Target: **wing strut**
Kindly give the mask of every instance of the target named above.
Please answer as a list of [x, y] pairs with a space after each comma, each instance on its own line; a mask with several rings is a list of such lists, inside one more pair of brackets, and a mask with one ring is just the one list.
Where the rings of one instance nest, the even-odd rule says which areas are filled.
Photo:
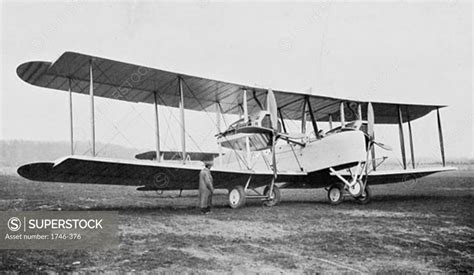
[[412, 132], [411, 122], [409, 113], [408, 108], [406, 108], [407, 118], [409, 134], [410, 150], [411, 155], [412, 167], [414, 169], [416, 168], [414, 152], [414, 146]]
[[73, 110], [72, 93], [71, 78], [68, 78], [68, 82], [69, 98], [69, 113], [70, 131], [70, 147], [71, 155], [74, 155], [74, 145], [73, 126]]
[[156, 159], [159, 163], [161, 159], [160, 154], [160, 134], [158, 110], [157, 94], [157, 90], [153, 93], [154, 97], [154, 104], [155, 122], [155, 130], [156, 148]]
[[302, 116], [301, 125], [301, 133], [304, 134], [306, 133], [306, 124], [307, 120], [306, 107], [306, 100], [303, 100]]
[[[245, 88], [243, 91], [243, 101], [242, 99], [243, 104], [243, 108], [244, 122], [247, 123], [248, 123], [248, 112], [247, 91]], [[250, 142], [248, 134], [245, 138], [246, 152], [246, 157], [247, 167], [251, 168], [251, 163], [250, 146]]]
[[92, 156], [96, 156], [95, 145], [95, 123], [94, 104], [94, 94], [93, 75], [93, 63], [91, 58], [89, 61], [90, 85], [89, 86], [90, 102], [91, 122], [91, 128], [92, 148]]
[[440, 116], [439, 107], [437, 107], [437, 116], [438, 128], [440, 147], [441, 154], [443, 166], [444, 167], [446, 166], [445, 155], [444, 146], [443, 135], [442, 131], [441, 120]]
[[[371, 102], [369, 102], [367, 108], [367, 113], [368, 129], [367, 127], [369, 138], [370, 136], [371, 140], [375, 140], [375, 131], [374, 127], [375, 123], [375, 117], [373, 107]], [[371, 151], [372, 163], [372, 167], [373, 171], [376, 171], [377, 166], [376, 159], [375, 151], [375, 147], [372, 146], [370, 149]]]
[[261, 103], [258, 98], [256, 94], [256, 92], [257, 91], [253, 90], [253, 98], [257, 104], [260, 108], [262, 110], [264, 109], [263, 105]]
[[180, 97], [179, 107], [180, 111], [181, 132], [181, 136], [182, 156], [182, 161], [184, 165], [186, 162], [186, 152], [185, 133], [185, 122], [184, 103], [184, 95], [183, 91], [182, 78], [178, 76], [178, 85]]
[[[217, 132], [220, 133], [221, 133], [221, 111], [219, 99], [219, 95], [217, 86], [216, 87], [216, 122]], [[222, 146], [220, 142], [218, 142], [219, 164], [218, 162], [219, 166], [222, 166]], [[219, 84], [215, 84], [217, 85]]]
[[312, 108], [310, 101], [308, 96], [306, 96], [306, 104], [308, 107], [308, 111], [309, 111], [312, 124], [315, 135], [318, 140], [320, 138], [319, 133], [318, 127], [317, 124]]
[[403, 120], [402, 111], [400, 105], [398, 107], [398, 118], [399, 130], [400, 142], [402, 158], [403, 163], [403, 167], [406, 171], [407, 168], [406, 159], [405, 145], [404, 141], [403, 124]]
[[278, 112], [281, 120], [283, 132], [285, 133], [289, 133], [287, 131], [286, 125], [284, 121], [283, 115], [281, 109], [282, 108], [278, 108]]

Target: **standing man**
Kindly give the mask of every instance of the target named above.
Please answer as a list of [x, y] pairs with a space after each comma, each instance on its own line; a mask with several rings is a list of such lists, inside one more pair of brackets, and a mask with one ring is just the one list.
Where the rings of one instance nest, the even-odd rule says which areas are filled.
[[213, 180], [210, 169], [213, 165], [213, 161], [208, 159], [209, 160], [203, 160], [205, 167], [200, 171], [199, 178], [199, 195], [201, 214], [208, 214], [211, 212], [212, 200], [212, 196], [214, 189], [213, 184]]

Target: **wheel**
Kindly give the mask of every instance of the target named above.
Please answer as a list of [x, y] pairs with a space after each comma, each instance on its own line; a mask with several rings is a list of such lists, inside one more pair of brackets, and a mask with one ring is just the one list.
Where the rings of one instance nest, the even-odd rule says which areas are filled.
[[354, 185], [348, 188], [349, 193], [354, 197], [359, 197], [361, 194], [362, 190], [362, 186], [360, 181], [358, 180]]
[[[279, 186], [274, 185], [273, 190], [273, 194], [272, 199], [266, 200], [262, 203], [266, 206], [272, 207], [273, 206], [278, 204], [281, 200], [281, 193], [278, 187]], [[271, 186], [266, 186], [264, 190], [264, 195], [267, 196], [269, 195], [270, 187]]]
[[343, 200], [343, 193], [341, 187], [337, 185], [332, 185], [328, 191], [328, 198], [331, 204], [335, 205], [340, 204]]
[[365, 189], [362, 191], [360, 196], [356, 197], [356, 199], [360, 204], [364, 204], [364, 205], [369, 203], [371, 199], [371, 191], [368, 185], [366, 185]]
[[228, 202], [230, 207], [235, 209], [236, 208], [243, 207], [241, 206], [245, 205], [246, 197], [244, 189], [241, 185], [239, 185], [230, 190], [228, 197]]

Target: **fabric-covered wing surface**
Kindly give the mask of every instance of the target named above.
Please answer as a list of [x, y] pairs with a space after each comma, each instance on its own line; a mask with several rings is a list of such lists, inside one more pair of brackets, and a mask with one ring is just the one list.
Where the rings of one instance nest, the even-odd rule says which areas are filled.
[[413, 180], [433, 174], [441, 172], [451, 171], [456, 170], [456, 168], [450, 167], [437, 167], [435, 168], [420, 168], [412, 170], [385, 171], [373, 171], [368, 177], [368, 184], [371, 185], [385, 184], [403, 182]]
[[[66, 52], [53, 63], [49, 62], [28, 62], [21, 65], [17, 68], [17, 73], [20, 78], [33, 85], [59, 90], [68, 91], [70, 78], [72, 92], [88, 94], [90, 78], [88, 65], [92, 64], [93, 72], [94, 92], [96, 96], [133, 102], [154, 103], [154, 92], [156, 92], [159, 104], [178, 108], [179, 98], [179, 79], [181, 79], [184, 97], [184, 108], [199, 111], [214, 111], [218, 100], [223, 113], [236, 114], [241, 113], [241, 89], [246, 88], [248, 92], [248, 107], [250, 112], [266, 107], [266, 89], [220, 81], [130, 64], [73, 52]], [[333, 120], [339, 120], [339, 103], [344, 102], [346, 118], [348, 120], [357, 113], [357, 104], [361, 102], [363, 118], [366, 119], [367, 102], [314, 95], [306, 92], [291, 92], [274, 89], [277, 105], [281, 109], [285, 119], [299, 119], [303, 116], [302, 109], [307, 96], [318, 121], [328, 121], [331, 114]], [[404, 121], [417, 119], [442, 106], [436, 105], [399, 104], [378, 102], [372, 102], [376, 116], [375, 123], [398, 123], [398, 106], [401, 106]]]
[[[393, 183], [404, 182], [417, 179], [423, 177], [436, 173], [457, 170], [453, 167], [436, 167], [432, 168], [427, 166], [426, 168], [422, 168], [403, 170], [382, 170], [372, 171], [368, 176], [367, 183], [370, 185], [388, 184]], [[331, 174], [331, 182], [338, 182], [339, 180], [335, 175]], [[339, 172], [346, 178], [350, 179], [350, 174], [347, 172]]]
[[[368, 185], [374, 185], [387, 184], [411, 181], [436, 173], [457, 170], [453, 167], [436, 167], [432, 168], [419, 168], [412, 170], [384, 170], [372, 171], [368, 176], [367, 181]], [[341, 183], [341, 180], [327, 169], [323, 170], [317, 171], [308, 174], [305, 181], [301, 181], [291, 182], [282, 186], [282, 188], [325, 188], [337, 183]], [[345, 171], [338, 171], [342, 176], [351, 181], [351, 176], [349, 172]]]
[[[78, 183], [143, 186], [143, 185], [152, 186], [164, 190], [197, 189], [198, 185], [198, 176], [202, 167], [194, 166], [187, 166], [180, 164], [133, 160], [117, 160], [101, 158], [95, 158], [83, 156], [71, 156], [59, 160], [54, 163], [36, 163], [23, 165], [18, 169], [18, 173], [22, 176], [28, 179], [38, 181]], [[212, 171], [216, 188], [229, 188], [238, 185], [245, 185], [250, 176], [252, 176], [250, 186], [255, 188], [269, 184], [274, 174], [270, 171], [266, 172], [238, 171], [228, 170], [212, 170]], [[305, 173], [289, 173], [280, 175], [278, 179], [282, 181], [291, 180], [301, 180]]]

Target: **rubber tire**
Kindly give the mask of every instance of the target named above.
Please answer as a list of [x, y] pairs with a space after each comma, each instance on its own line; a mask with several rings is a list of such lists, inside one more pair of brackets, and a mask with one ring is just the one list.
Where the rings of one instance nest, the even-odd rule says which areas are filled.
[[[277, 187], [279, 186], [274, 185], [273, 190], [274, 198], [271, 200], [266, 200], [262, 203], [266, 206], [271, 207], [276, 205], [280, 203], [281, 199], [281, 193], [279, 188]], [[268, 196], [268, 194], [270, 190], [270, 186], [266, 186], [264, 190], [264, 195]]]
[[[343, 191], [341, 187], [338, 185], [333, 185], [329, 188], [328, 193], [328, 199], [330, 203], [330, 204], [334, 205], [338, 205], [339, 204], [343, 201], [344, 197]], [[340, 195], [338, 199], [336, 200], [332, 200], [331, 197], [331, 193], [334, 189], [339, 190]]]
[[[230, 207], [234, 209], [239, 208], [245, 205], [246, 201], [246, 195], [244, 189], [244, 187], [240, 185], [239, 185], [229, 190], [228, 199], [228, 203]], [[238, 201], [236, 203], [232, 203], [233, 197], [231, 201], [231, 194], [234, 195], [236, 194], [232, 192], [237, 192], [239, 195], [240, 196]]]
[[371, 190], [368, 185], [365, 188], [364, 192], [367, 195], [363, 196], [356, 197], [356, 199], [360, 204], [364, 205], [368, 204], [371, 200], [372, 193]]

